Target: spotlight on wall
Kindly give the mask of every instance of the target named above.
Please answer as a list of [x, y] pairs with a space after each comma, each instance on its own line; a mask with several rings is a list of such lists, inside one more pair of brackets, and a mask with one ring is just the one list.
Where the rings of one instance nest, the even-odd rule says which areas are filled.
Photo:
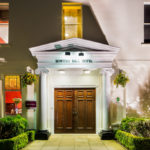
[[79, 56], [84, 56], [84, 54], [85, 53], [81, 52], [80, 51]]
[[65, 71], [63, 70], [58, 70], [59, 74], [65, 74]]
[[69, 52], [65, 52], [65, 55], [70, 56], [71, 53]]
[[92, 72], [89, 70], [83, 70], [85, 74], [90, 74]]

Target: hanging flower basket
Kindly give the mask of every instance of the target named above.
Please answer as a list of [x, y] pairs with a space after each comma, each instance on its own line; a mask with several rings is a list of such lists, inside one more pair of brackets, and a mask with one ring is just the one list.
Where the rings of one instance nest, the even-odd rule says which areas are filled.
[[121, 72], [117, 75], [116, 76], [114, 80], [114, 85], [116, 85], [117, 89], [120, 84], [122, 87], [125, 87], [127, 83], [128, 81], [129, 83], [129, 79], [128, 76], [127, 76], [125, 71], [119, 71]]
[[25, 86], [30, 85], [36, 81], [36, 75], [35, 75], [31, 73], [27, 72], [22, 76], [21, 80], [22, 80], [23, 87], [27, 87]]

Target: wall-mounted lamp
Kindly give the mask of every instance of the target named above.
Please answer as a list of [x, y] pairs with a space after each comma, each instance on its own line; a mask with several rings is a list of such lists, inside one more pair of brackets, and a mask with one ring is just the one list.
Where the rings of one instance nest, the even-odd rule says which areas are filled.
[[65, 55], [70, 56], [71, 53], [69, 52], [65, 52]]
[[81, 52], [80, 51], [79, 56], [84, 56], [84, 54], [85, 53]]

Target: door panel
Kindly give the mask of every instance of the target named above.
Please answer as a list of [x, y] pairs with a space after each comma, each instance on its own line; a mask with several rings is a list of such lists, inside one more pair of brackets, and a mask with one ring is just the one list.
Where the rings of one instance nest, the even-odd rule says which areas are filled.
[[58, 100], [57, 103], [56, 107], [60, 109], [57, 109], [57, 115], [56, 119], [57, 117], [56, 124], [57, 128], [59, 129], [63, 129], [63, 121], [64, 123], [63, 116], [63, 106], [64, 108], [63, 101], [62, 100]]
[[66, 100], [65, 103], [65, 117], [64, 115], [65, 121], [65, 129], [72, 129], [73, 128], [72, 125], [72, 100]]
[[95, 89], [55, 89], [55, 133], [95, 133]]

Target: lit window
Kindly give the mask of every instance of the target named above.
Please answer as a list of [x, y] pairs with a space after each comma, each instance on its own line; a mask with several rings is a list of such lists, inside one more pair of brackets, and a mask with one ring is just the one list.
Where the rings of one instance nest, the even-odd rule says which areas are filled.
[[9, 21], [9, 4], [7, 3], [0, 3], [0, 44], [7, 44], [8, 42], [8, 35]]
[[6, 114], [13, 115], [17, 114], [21, 114], [22, 112], [22, 101], [21, 101], [17, 103], [15, 103], [14, 98], [21, 100], [22, 99], [21, 92], [20, 80], [20, 76], [5, 76], [5, 110]]
[[77, 3], [63, 3], [62, 8], [62, 39], [77, 38], [82, 38], [82, 8], [81, 4]]

